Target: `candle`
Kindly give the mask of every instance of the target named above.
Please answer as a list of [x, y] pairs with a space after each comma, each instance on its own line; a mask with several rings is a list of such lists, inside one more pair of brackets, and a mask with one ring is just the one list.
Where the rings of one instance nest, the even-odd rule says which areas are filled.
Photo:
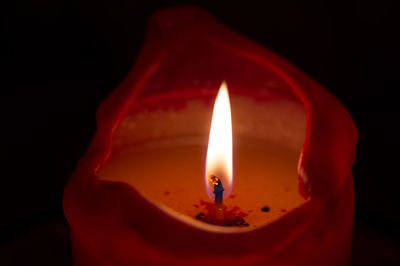
[[[336, 98], [301, 72], [268, 50], [230, 31], [202, 10], [191, 8], [176, 8], [159, 12], [153, 16], [145, 45], [131, 73], [100, 107], [98, 113], [98, 130], [87, 153], [80, 162], [65, 189], [64, 198], [64, 210], [71, 228], [71, 236], [74, 259], [77, 265], [141, 265], [145, 264], [190, 265], [228, 264], [237, 265], [261, 264], [278, 265], [340, 265], [348, 263], [350, 250], [353, 215], [353, 187], [351, 169], [355, 154], [357, 132], [349, 114]], [[224, 79], [228, 82], [231, 107], [232, 131], [226, 131], [227, 117], [210, 126], [215, 98]], [[223, 226], [205, 219], [206, 211], [217, 203], [224, 205], [224, 215], [230, 214], [244, 220], [232, 226]], [[233, 149], [224, 149], [224, 159], [220, 160], [218, 145], [225, 147], [231, 142]], [[214, 139], [213, 131], [222, 133], [223, 139]], [[223, 84], [221, 95], [229, 95]], [[221, 161], [228, 164], [221, 170]], [[214, 192], [220, 193], [216, 201]]]

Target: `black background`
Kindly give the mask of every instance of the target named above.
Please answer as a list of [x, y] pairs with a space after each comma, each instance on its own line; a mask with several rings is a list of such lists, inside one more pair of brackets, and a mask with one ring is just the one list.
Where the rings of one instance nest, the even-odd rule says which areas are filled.
[[0, 246], [0, 264], [7, 265], [44, 265], [69, 265], [71, 261], [68, 240], [68, 228], [62, 212], [61, 200], [63, 189], [78, 160], [84, 153], [95, 131], [95, 112], [100, 103], [124, 77], [135, 60], [144, 37], [147, 19], [152, 12], [162, 7], [180, 4], [195, 4], [206, 9], [231, 28], [270, 48], [296, 65], [334, 93], [347, 107], [354, 119], [360, 134], [356, 162], [353, 169], [356, 201], [353, 259], [353, 265], [400, 265], [400, 211], [399, 131], [397, 127], [399, 111], [397, 94], [399, 66], [398, 50], [400, 46], [396, 38], [399, 33], [396, 8], [393, 3], [381, 1], [349, 1], [342, 3], [335, 1], [300, 2], [296, 1], [146, 1], [122, 0], [105, 2], [99, 1], [23, 1], [13, 1], [11, 6], [1, 9], [1, 101], [1, 125]]

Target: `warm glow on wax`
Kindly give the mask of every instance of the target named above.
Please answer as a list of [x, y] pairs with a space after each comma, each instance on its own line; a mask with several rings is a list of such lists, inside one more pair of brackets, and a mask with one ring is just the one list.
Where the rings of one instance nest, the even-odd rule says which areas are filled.
[[205, 173], [204, 180], [207, 194], [212, 199], [214, 199], [213, 188], [213, 184], [210, 180], [209, 177], [213, 175], [220, 179], [224, 188], [224, 199], [230, 194], [233, 186], [232, 153], [232, 133], [231, 110], [229, 96], [226, 82], [222, 82], [221, 86], [215, 101], [212, 118], [209, 138], [206, 161]]

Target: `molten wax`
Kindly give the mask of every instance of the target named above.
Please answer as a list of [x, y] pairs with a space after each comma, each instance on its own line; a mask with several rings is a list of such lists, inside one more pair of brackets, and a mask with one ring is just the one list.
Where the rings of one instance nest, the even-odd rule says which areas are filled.
[[[170, 108], [156, 109], [148, 107], [135, 111], [122, 122], [115, 135], [114, 143], [116, 147], [105, 165], [100, 169], [99, 177], [106, 180], [126, 182], [134, 187], [147, 198], [167, 210], [172, 210], [180, 214], [194, 218], [202, 209], [202, 201], [211, 201], [206, 194], [203, 180], [205, 151], [207, 143], [206, 132], [212, 109], [203, 101], [193, 100], [187, 102], [183, 108], [177, 109]], [[305, 121], [304, 112], [300, 105], [292, 101], [258, 102], [244, 96], [232, 96], [232, 103], [234, 138], [235, 183], [231, 195], [223, 200], [228, 209], [238, 208], [247, 215], [246, 220], [249, 224], [249, 229], [261, 226], [281, 216], [305, 202], [298, 192], [297, 164], [302, 143], [304, 139]], [[261, 208], [269, 206], [269, 212], [263, 212]]]

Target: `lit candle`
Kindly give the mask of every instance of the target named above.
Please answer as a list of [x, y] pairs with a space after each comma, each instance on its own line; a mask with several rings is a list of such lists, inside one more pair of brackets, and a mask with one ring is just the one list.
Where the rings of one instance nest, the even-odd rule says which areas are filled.
[[[65, 189], [64, 198], [64, 210], [71, 228], [72, 248], [76, 265], [212, 265], [343, 265], [349, 261], [353, 216], [353, 188], [351, 168], [354, 158], [357, 132], [350, 116], [338, 100], [310, 78], [268, 50], [228, 30], [203, 11], [195, 8], [178, 8], [159, 12], [153, 17], [149, 35], [139, 58], [130, 74], [99, 108], [97, 133], [87, 153], [80, 162]], [[218, 207], [223, 210], [209, 219], [210, 209]], [[225, 83], [220, 87], [223, 78], [228, 82], [229, 92]]]

